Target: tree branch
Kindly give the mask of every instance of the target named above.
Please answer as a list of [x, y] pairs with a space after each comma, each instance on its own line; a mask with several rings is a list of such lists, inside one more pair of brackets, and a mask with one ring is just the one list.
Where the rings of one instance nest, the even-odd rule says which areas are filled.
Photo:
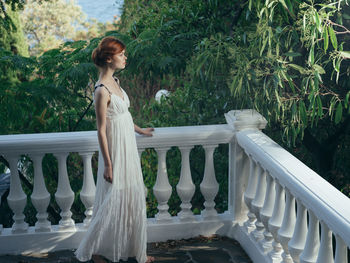
[[343, 29], [345, 31], [337, 32], [339, 31], [335, 31], [336, 34], [350, 34], [350, 30], [345, 27], [345, 26], [338, 24], [330, 20], [327, 20], [327, 23], [331, 24], [331, 25], [339, 27]]
[[93, 100], [91, 100], [90, 104], [88, 106], [81, 116], [80, 117], [76, 124], [75, 125], [73, 129], [73, 131], [75, 131], [78, 125], [84, 117], [92, 105], [93, 104]]

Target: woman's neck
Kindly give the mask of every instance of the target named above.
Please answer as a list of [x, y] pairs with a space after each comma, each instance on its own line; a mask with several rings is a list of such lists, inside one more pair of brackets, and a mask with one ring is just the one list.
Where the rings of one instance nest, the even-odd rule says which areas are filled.
[[108, 67], [102, 69], [100, 69], [99, 76], [99, 78], [100, 80], [105, 79], [111, 79], [113, 78], [114, 70], [113, 70]]

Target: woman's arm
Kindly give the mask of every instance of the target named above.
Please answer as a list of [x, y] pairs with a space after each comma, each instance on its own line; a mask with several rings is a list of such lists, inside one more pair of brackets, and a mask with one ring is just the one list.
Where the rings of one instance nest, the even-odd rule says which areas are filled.
[[134, 130], [138, 133], [146, 136], [150, 136], [154, 135], [152, 133], [154, 130], [154, 128], [145, 128], [143, 129], [138, 126], [135, 123], [134, 126]]
[[106, 133], [106, 117], [107, 107], [109, 99], [109, 94], [105, 89], [101, 88], [95, 91], [95, 107], [97, 126], [97, 131], [100, 148], [104, 161], [105, 170], [104, 171], [104, 177], [107, 181], [111, 183], [113, 178], [112, 175], [112, 166], [111, 159], [109, 154], [107, 138]]

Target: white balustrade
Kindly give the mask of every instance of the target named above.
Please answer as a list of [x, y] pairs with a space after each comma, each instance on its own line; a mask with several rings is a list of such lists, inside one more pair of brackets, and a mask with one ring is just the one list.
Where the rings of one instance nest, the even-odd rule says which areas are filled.
[[[1, 223], [0, 225], [0, 236], [1, 234], [3, 229], [3, 225]], [[0, 206], [1, 204], [1, 196], [0, 198]]]
[[[4, 225], [0, 224], [0, 236], [3, 230], [3, 226]], [[0, 198], [0, 204], [1, 206], [2, 199], [1, 195]]]
[[[260, 131], [266, 124], [266, 120], [253, 110], [231, 111], [225, 115], [228, 125], [213, 125], [161, 128], [156, 128], [152, 137], [136, 135], [140, 155], [145, 148], [155, 148], [158, 155], [158, 170], [153, 192], [158, 203], [158, 212], [155, 218], [148, 218], [148, 237], [150, 242], [154, 242], [213, 234], [226, 235], [239, 241], [253, 262], [266, 263], [295, 262], [308, 263], [333, 262], [332, 235], [335, 235], [335, 263], [346, 263], [348, 250], [350, 243], [350, 203], [349, 199]], [[76, 248], [84, 234], [91, 217], [93, 194], [95, 190], [91, 167], [91, 155], [99, 149], [96, 131], [62, 133], [10, 135], [0, 136], [0, 153], [10, 163], [11, 175], [11, 184], [8, 202], [14, 214], [14, 225], [10, 228], [0, 229], [0, 243], [1, 253], [34, 253]], [[67, 174], [66, 159], [70, 152], [79, 152], [84, 162], [84, 179], [80, 197], [86, 208], [84, 223], [75, 223], [72, 219], [71, 207], [74, 199]], [[52, 153], [57, 157], [59, 166], [58, 185], [55, 197], [61, 211], [61, 219], [58, 226], [51, 226], [47, 219], [48, 194], [44, 181], [41, 162], [45, 153]], [[229, 144], [228, 211], [218, 214], [215, 208], [215, 200], [219, 187], [215, 174], [213, 153], [218, 144]], [[32, 197], [38, 220], [35, 227], [28, 227], [23, 214], [27, 199], [20, 182], [17, 169], [19, 156], [23, 154], [29, 155], [34, 161], [34, 187]], [[205, 152], [205, 170], [200, 189], [205, 201], [205, 208], [200, 215], [194, 216], [191, 210], [191, 201], [194, 189], [190, 171], [189, 152], [194, 145], [203, 145]], [[168, 179], [166, 164], [166, 151], [173, 146], [180, 148], [182, 158], [180, 180], [176, 187], [177, 193], [181, 200], [181, 212], [176, 216], [170, 216], [168, 202], [173, 190]], [[295, 220], [295, 200], [297, 200], [297, 216]], [[321, 222], [321, 243], [319, 233], [319, 222]]]
[[60, 217], [61, 215], [61, 219], [59, 222], [60, 227], [62, 230], [65, 229], [74, 228], [75, 226], [74, 220], [71, 218], [72, 214], [70, 210], [74, 200], [74, 193], [71, 188], [68, 176], [67, 169], [66, 161], [67, 159], [68, 153], [56, 153], [53, 155], [57, 158], [58, 164], [58, 183], [57, 190], [55, 194], [56, 201], [59, 206], [61, 210]]
[[80, 152], [79, 155], [82, 156], [84, 169], [83, 184], [82, 189], [80, 193], [80, 196], [81, 200], [85, 207], [85, 213], [84, 226], [87, 227], [90, 223], [92, 216], [93, 211], [93, 207], [95, 196], [96, 189], [92, 171], [91, 161], [93, 156], [94, 152]]
[[18, 166], [19, 155], [8, 155], [6, 157], [9, 163], [11, 173], [10, 180], [10, 191], [7, 200], [9, 206], [15, 215], [13, 217], [14, 223], [12, 226], [12, 233], [25, 233], [28, 228], [28, 224], [24, 220], [25, 217], [23, 213], [25, 207], [27, 202], [27, 197], [23, 191], [20, 180], [18, 172]]
[[324, 222], [321, 222], [321, 242], [319, 251], [316, 263], [332, 263], [334, 262], [333, 257], [332, 235], [332, 233], [328, 227]]
[[288, 189], [287, 188], [285, 192], [286, 196], [286, 202], [284, 215], [283, 220], [281, 227], [278, 231], [278, 239], [282, 246], [284, 250], [283, 255], [282, 253], [283, 261], [284, 262], [289, 263], [293, 263], [293, 261], [288, 249], [288, 242], [291, 240], [294, 230], [296, 218], [295, 211], [295, 200], [294, 196], [290, 193]]
[[203, 196], [205, 200], [204, 204], [205, 208], [201, 213], [202, 217], [205, 219], [215, 219], [217, 216], [217, 212], [215, 209], [215, 204], [214, 200], [219, 190], [219, 184], [218, 184], [215, 176], [214, 163], [213, 155], [215, 148], [219, 145], [204, 145], [203, 147], [205, 151], [205, 163], [204, 176], [203, 180], [200, 185], [200, 189]]
[[295, 225], [295, 227], [292, 239], [289, 241], [288, 246], [289, 251], [292, 257], [294, 262], [298, 263], [300, 262], [299, 257], [304, 248], [306, 240], [307, 230], [307, 212], [300, 200], [297, 200], [297, 217]]
[[276, 179], [275, 183], [276, 195], [273, 213], [268, 223], [268, 227], [274, 238], [274, 240], [272, 244], [273, 248], [273, 249], [270, 253], [270, 255], [273, 261], [279, 262], [282, 258], [281, 256], [282, 252], [282, 247], [279, 240], [278, 239], [278, 231], [282, 225], [284, 212], [285, 208], [285, 193], [284, 188], [280, 185], [278, 181]]
[[273, 237], [269, 230], [268, 226], [268, 222], [272, 215], [275, 201], [275, 184], [273, 179], [270, 174], [266, 171], [266, 183], [267, 185], [265, 198], [263, 207], [260, 211], [260, 218], [265, 228], [264, 234], [264, 238], [261, 242], [261, 247], [264, 252], [269, 252], [272, 248]]
[[260, 215], [260, 211], [262, 208], [264, 203], [266, 190], [266, 171], [262, 169], [260, 165], [257, 165], [257, 169], [258, 179], [256, 194], [255, 195], [254, 200], [252, 200], [251, 207], [252, 211], [256, 217], [257, 219], [255, 223], [256, 228], [252, 233], [255, 239], [258, 241], [262, 240], [264, 237], [263, 232], [264, 234], [264, 226], [261, 220]]
[[258, 179], [257, 172], [257, 166], [253, 159], [249, 157], [250, 164], [249, 169], [249, 174], [248, 185], [245, 192], [244, 193], [244, 200], [249, 210], [248, 215], [248, 219], [245, 223], [245, 226], [248, 233], [249, 233], [255, 229], [255, 225], [256, 217], [251, 211], [252, 210], [251, 205], [251, 203], [255, 196], [256, 192]]
[[309, 220], [307, 237], [305, 246], [303, 251], [300, 255], [300, 262], [303, 263], [315, 263], [317, 258], [318, 253], [320, 244], [319, 235], [319, 221], [312, 211], [308, 211], [309, 216]]
[[193, 146], [182, 146], [178, 148], [181, 152], [182, 159], [181, 164], [181, 170], [179, 183], [176, 185], [177, 192], [182, 202], [180, 206], [181, 210], [178, 215], [181, 221], [194, 221], [194, 216], [191, 210], [192, 205], [191, 201], [195, 191], [195, 186], [193, 183], [191, 175], [190, 164], [189, 158], [190, 152]]
[[335, 263], [342, 263], [347, 262], [348, 256], [348, 249], [342, 238], [337, 235], [335, 236], [336, 240], [336, 244], [335, 259]]
[[156, 182], [153, 188], [153, 192], [157, 200], [158, 204], [157, 208], [159, 212], [155, 216], [158, 222], [166, 222], [172, 220], [170, 213], [168, 212], [169, 206], [167, 204], [172, 192], [172, 188], [169, 182], [167, 173], [166, 160], [166, 153], [171, 148], [167, 147], [157, 148], [155, 149], [158, 155], [158, 168]]
[[38, 220], [35, 225], [35, 232], [46, 232], [51, 231], [51, 223], [47, 220], [48, 216], [47, 209], [50, 202], [50, 195], [46, 188], [42, 170], [42, 164], [43, 154], [36, 154], [30, 156], [33, 161], [34, 167], [34, 183], [33, 192], [31, 196], [31, 200], [34, 206], [37, 211], [37, 216], [36, 216]]

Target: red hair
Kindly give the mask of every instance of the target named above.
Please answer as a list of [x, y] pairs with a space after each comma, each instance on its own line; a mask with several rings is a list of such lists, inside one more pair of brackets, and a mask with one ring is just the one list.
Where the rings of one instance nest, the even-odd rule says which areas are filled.
[[114, 37], [104, 37], [100, 42], [97, 48], [94, 49], [92, 53], [92, 59], [95, 65], [99, 66], [100, 67], [105, 67], [107, 63], [108, 58], [125, 50], [125, 44], [121, 41], [117, 39]]

